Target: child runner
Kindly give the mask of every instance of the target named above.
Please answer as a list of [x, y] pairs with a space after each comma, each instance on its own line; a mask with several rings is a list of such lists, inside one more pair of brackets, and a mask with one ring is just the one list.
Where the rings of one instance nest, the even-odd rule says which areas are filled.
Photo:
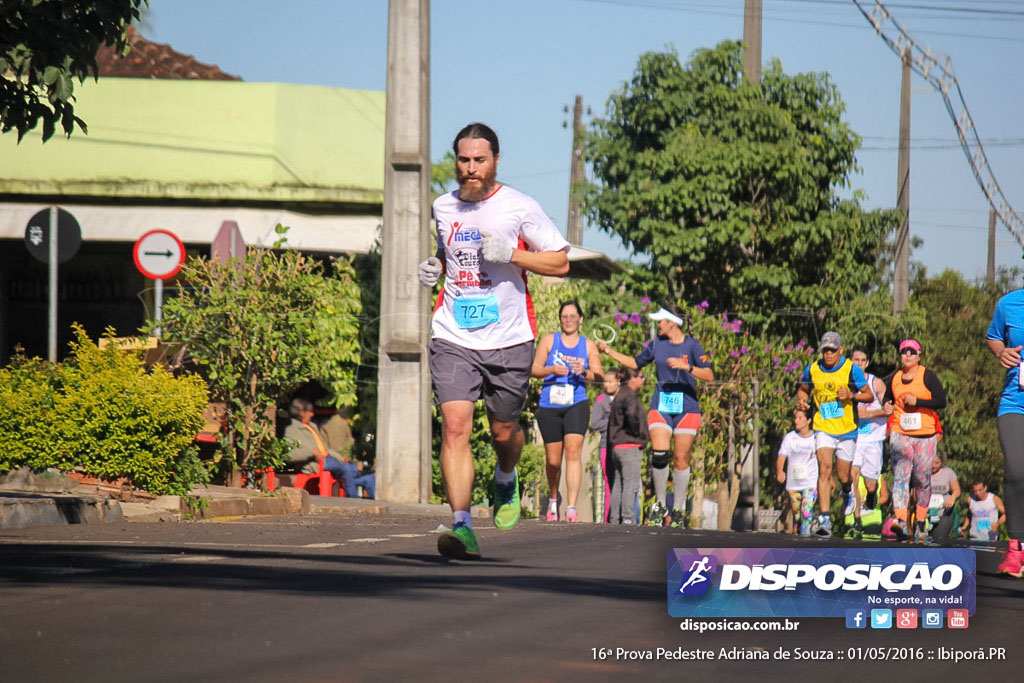
[[785, 485], [788, 493], [793, 514], [793, 523], [790, 533], [798, 533], [803, 536], [809, 536], [813, 534], [814, 508], [817, 497], [818, 466], [816, 454], [814, 433], [811, 428], [811, 415], [809, 410], [797, 408], [794, 412], [794, 430], [789, 432], [784, 436], [776, 462], [777, 480]]

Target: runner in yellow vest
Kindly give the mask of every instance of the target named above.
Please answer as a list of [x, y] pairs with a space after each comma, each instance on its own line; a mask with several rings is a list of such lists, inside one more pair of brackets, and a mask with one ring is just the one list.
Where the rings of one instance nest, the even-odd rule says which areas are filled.
[[797, 408], [809, 409], [812, 396], [815, 408], [813, 423], [819, 468], [818, 481], [818, 497], [821, 514], [819, 518], [818, 535], [828, 538], [832, 533], [831, 506], [833, 463], [844, 492], [844, 514], [852, 513], [854, 504], [850, 475], [858, 431], [854, 401], [870, 402], [873, 398], [864, 372], [843, 355], [844, 348], [841, 336], [836, 331], [828, 331], [822, 336], [819, 347], [823, 358], [805, 367], [797, 393]]

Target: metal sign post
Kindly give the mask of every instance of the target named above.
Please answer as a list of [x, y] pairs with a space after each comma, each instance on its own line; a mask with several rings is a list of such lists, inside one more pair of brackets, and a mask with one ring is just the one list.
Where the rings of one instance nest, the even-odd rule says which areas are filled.
[[48, 359], [52, 364], [57, 362], [57, 331], [58, 255], [59, 232], [58, 227], [58, 208], [54, 206], [49, 208], [48, 273]]
[[55, 363], [57, 359], [57, 336], [58, 315], [57, 311], [58, 291], [58, 264], [68, 260], [76, 254], [81, 244], [81, 230], [75, 218], [69, 212], [54, 206], [42, 210], [33, 215], [26, 226], [25, 237], [26, 247], [31, 255], [38, 260], [48, 264], [48, 361]]
[[168, 230], [156, 229], [146, 233], [137, 240], [133, 249], [133, 256], [136, 267], [145, 276], [155, 280], [154, 303], [154, 319], [157, 324], [153, 334], [157, 337], [161, 337], [161, 330], [163, 295], [163, 280], [172, 277], [178, 273], [185, 258], [185, 249], [179, 238]]

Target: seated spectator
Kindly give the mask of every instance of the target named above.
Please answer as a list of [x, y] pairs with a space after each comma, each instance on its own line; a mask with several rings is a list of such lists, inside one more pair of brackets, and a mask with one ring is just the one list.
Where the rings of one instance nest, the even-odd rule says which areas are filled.
[[292, 418], [284, 433], [284, 439], [298, 443], [290, 452], [291, 464], [295, 469], [304, 473], [316, 473], [318, 469], [317, 461], [320, 457], [324, 457], [324, 468], [342, 482], [346, 497], [358, 497], [357, 487], [362, 486], [371, 498], [375, 498], [375, 474], [361, 474], [357, 464], [349, 460], [339, 452], [326, 446], [322, 435], [316, 426], [312, 424], [313, 405], [308, 399], [296, 398], [291, 402], [289, 413]]
[[932, 541], [938, 543], [947, 543], [957, 520], [956, 508], [955, 504], [961, 494], [961, 489], [955, 472], [949, 467], [945, 465], [945, 457], [938, 453], [932, 460], [932, 475], [931, 498], [929, 505], [929, 522], [932, 526], [931, 533]]

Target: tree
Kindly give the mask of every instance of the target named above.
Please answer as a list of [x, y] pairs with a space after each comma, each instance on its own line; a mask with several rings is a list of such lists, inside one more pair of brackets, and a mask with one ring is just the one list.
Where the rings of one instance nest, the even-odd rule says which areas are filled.
[[19, 141], [42, 120], [42, 142], [52, 137], [59, 122], [67, 136], [71, 135], [76, 124], [86, 133], [86, 123], [74, 113], [74, 78], [82, 83], [91, 71], [94, 77], [99, 76], [95, 56], [101, 45], [112, 45], [123, 51], [127, 49], [126, 32], [129, 25], [140, 18], [140, 6], [149, 0], [0, 0], [0, 133], [17, 129]]
[[221, 446], [229, 468], [253, 471], [280, 464], [288, 445], [277, 439], [272, 415], [287, 393], [304, 381], [316, 379], [334, 391], [334, 405], [354, 405], [356, 397], [356, 372], [360, 359], [359, 328], [360, 298], [353, 268], [343, 259], [334, 260], [331, 275], [324, 275], [322, 263], [293, 250], [275, 251], [253, 248], [242, 258], [222, 263], [201, 258], [190, 258], [182, 268], [182, 278], [177, 295], [164, 303], [162, 332], [165, 343], [184, 345], [184, 355], [207, 380], [212, 399], [226, 403], [226, 429]]
[[715, 48], [698, 50], [684, 68], [675, 52], [642, 54], [633, 79], [610, 97], [605, 118], [594, 119], [587, 146], [596, 181], [587, 194], [590, 219], [637, 252], [650, 257], [650, 268], [662, 287], [651, 295], [695, 303], [708, 300], [711, 311], [741, 312], [749, 323], [764, 323], [778, 309], [799, 308], [814, 310], [842, 305], [877, 282], [876, 259], [897, 222], [895, 211], [864, 212], [857, 199], [838, 199], [836, 189], [847, 185], [859, 138], [841, 118], [845, 105], [826, 74], [785, 75], [776, 59], [765, 70], [760, 85], [743, 82], [740, 42], [724, 42]]

